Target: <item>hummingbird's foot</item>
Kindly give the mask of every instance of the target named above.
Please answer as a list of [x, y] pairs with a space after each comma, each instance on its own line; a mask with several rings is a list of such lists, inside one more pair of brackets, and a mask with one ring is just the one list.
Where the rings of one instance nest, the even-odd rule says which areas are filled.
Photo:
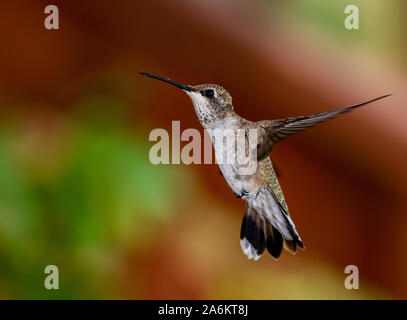
[[235, 193], [235, 197], [239, 199], [249, 194], [249, 192], [244, 189], [242, 189], [242, 193], [240, 194]]

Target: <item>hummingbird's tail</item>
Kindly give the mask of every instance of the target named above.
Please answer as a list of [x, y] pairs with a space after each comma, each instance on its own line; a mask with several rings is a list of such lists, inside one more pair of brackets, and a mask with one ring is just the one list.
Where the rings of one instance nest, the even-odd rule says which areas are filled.
[[242, 249], [246, 256], [250, 259], [258, 260], [263, 253], [266, 247], [266, 242], [267, 230], [265, 222], [255, 210], [247, 203], [246, 204], [241, 229], [240, 238], [240, 242]]
[[295, 255], [297, 245], [295, 241], [283, 239], [281, 233], [269, 222], [258, 214], [247, 202], [243, 219], [240, 236], [240, 241], [242, 249], [249, 259], [259, 260], [266, 248], [269, 253], [276, 259], [280, 257], [283, 247]]
[[265, 187], [260, 189], [255, 198], [255, 200], [247, 201], [240, 234], [240, 241], [242, 249], [249, 259], [258, 260], [266, 249], [276, 260], [280, 257], [283, 247], [295, 255], [297, 246], [304, 249], [304, 246], [287, 211], [283, 207], [275, 196], [274, 192], [269, 187]]

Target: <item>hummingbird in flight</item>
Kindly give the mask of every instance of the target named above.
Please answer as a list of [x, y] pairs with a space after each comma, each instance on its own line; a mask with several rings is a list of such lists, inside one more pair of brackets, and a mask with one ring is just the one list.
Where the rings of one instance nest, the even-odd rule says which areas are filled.
[[254, 122], [245, 119], [237, 115], [232, 104], [232, 97], [224, 88], [215, 84], [187, 85], [162, 77], [147, 73], [140, 73], [141, 75], [166, 82], [183, 90], [191, 99], [196, 113], [203, 127], [208, 130], [219, 129], [228, 129], [234, 132], [238, 130], [244, 130], [247, 138], [247, 131], [255, 129], [257, 134], [257, 140], [255, 146], [257, 164], [255, 172], [249, 175], [239, 174], [239, 163], [226, 163], [218, 160], [222, 155], [217, 152], [217, 145], [213, 142], [216, 158], [223, 176], [237, 197], [246, 201], [240, 235], [240, 244], [245, 255], [250, 259], [258, 260], [266, 249], [276, 259], [280, 258], [283, 248], [295, 255], [298, 247], [304, 250], [304, 246], [292, 220], [282, 191], [269, 156], [270, 152], [277, 143], [285, 138], [312, 126], [378, 100], [382, 99], [391, 95], [384, 95], [368, 101], [335, 110], [303, 116], [274, 120], [266, 120]]

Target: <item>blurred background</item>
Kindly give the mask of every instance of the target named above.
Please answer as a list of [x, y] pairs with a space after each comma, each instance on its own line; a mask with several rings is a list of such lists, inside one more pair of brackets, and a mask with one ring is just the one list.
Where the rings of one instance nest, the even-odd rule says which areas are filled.
[[[407, 1], [241, 0], [210, 1], [206, 0], [110, 1], [51, 1], [59, 7], [60, 30], [45, 30], [44, 25], [46, 1], [19, 0], [1, 2], [0, 14], [0, 299], [380, 299], [407, 298], [407, 251], [407, 173], [406, 166], [407, 144], [406, 108], [407, 70]], [[175, 87], [139, 76], [140, 71], [161, 75], [187, 84], [216, 83], [226, 88], [232, 94], [236, 113], [253, 121], [314, 113], [342, 107], [389, 93], [393, 96], [290, 138], [277, 146], [271, 154], [293, 219], [306, 247], [294, 256], [285, 251], [277, 262], [267, 254], [257, 262], [249, 261], [240, 249], [239, 237], [244, 201], [236, 199], [215, 165], [152, 165], [149, 161], [149, 133], [157, 127], [171, 131], [171, 121], [180, 120], [182, 129], [196, 128], [203, 132], [188, 97]], [[44, 268], [51, 264], [59, 266], [60, 290], [46, 290]], [[360, 275], [359, 290], [346, 290], [344, 269], [348, 265], [358, 265]], [[346, 30], [344, 9], [349, 3], [359, 7], [359, 30]]]

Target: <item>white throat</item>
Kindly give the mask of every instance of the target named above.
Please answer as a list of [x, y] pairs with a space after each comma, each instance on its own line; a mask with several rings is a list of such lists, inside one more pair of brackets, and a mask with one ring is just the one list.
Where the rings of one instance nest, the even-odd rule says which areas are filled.
[[211, 107], [207, 99], [202, 96], [199, 92], [185, 91], [192, 101], [196, 113], [202, 125], [206, 128], [213, 119], [213, 112], [211, 112]]

